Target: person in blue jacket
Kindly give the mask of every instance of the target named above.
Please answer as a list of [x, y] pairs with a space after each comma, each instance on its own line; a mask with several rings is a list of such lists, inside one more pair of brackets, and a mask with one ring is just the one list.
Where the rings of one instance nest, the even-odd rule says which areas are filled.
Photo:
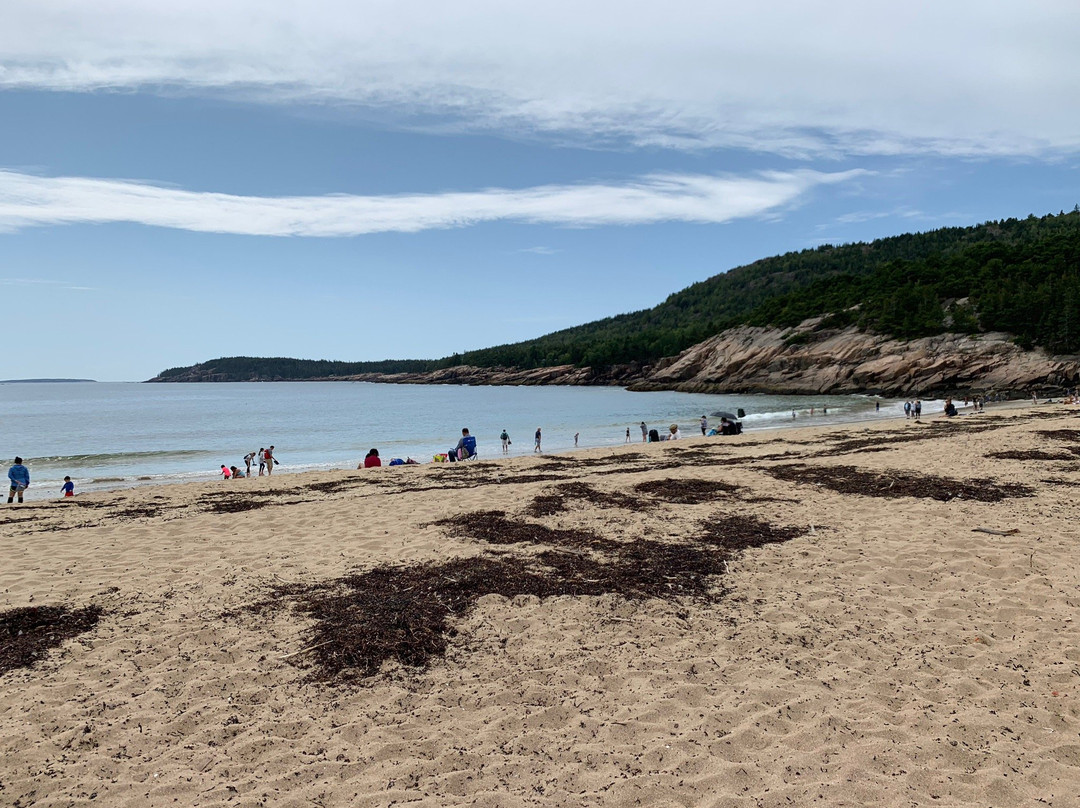
[[9, 505], [17, 495], [18, 503], [23, 503], [23, 493], [30, 483], [30, 477], [28, 469], [22, 464], [22, 457], [15, 457], [14, 461], [14, 465], [10, 467], [8, 474], [10, 482], [9, 496], [7, 501]]

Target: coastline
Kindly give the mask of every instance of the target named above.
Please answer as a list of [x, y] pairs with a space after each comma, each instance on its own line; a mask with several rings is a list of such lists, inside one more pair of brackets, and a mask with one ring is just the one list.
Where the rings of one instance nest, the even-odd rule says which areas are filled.
[[[71, 474], [75, 482], [77, 497], [100, 492], [115, 492], [138, 488], [195, 483], [223, 483], [212, 464], [200, 470], [161, 472], [157, 463], [150, 474], [135, 472], [115, 474], [107, 467], [97, 474], [81, 474], [62, 458], [33, 458], [39, 463], [44, 460], [53, 477], [45, 476], [33, 462], [29, 462], [33, 484], [27, 492], [27, 501], [41, 502], [55, 499], [63, 474]], [[751, 434], [772, 430], [827, 428], [833, 426], [881, 423], [898, 418], [903, 420], [901, 401], [881, 400], [881, 412], [874, 412], [869, 405], [875, 397], [844, 397], [868, 402], [863, 409], [844, 409], [850, 405], [836, 406], [839, 400], [816, 397], [799, 397], [798, 417], [789, 421], [786, 414], [776, 419], [776, 413], [755, 412], [755, 396], [746, 396], [740, 402], [750, 409], [749, 416], [743, 422], [745, 433]], [[422, 465], [432, 463], [432, 452], [445, 452], [457, 439], [452, 430], [443, 442], [427, 445], [398, 437], [391, 440], [376, 441], [374, 445], [382, 451], [384, 464], [393, 456], [412, 457]], [[358, 452], [355, 458], [327, 460], [316, 457], [297, 463], [285, 463], [275, 469], [275, 475], [309, 474], [352, 470], [364, 453]], [[597, 442], [595, 432], [586, 433], [581, 447], [575, 449], [566, 440], [545, 441], [546, 445], [557, 447], [544, 453], [548, 455], [563, 455], [586, 449], [611, 449], [624, 446], [620, 435], [626, 424], [616, 424], [609, 427], [610, 436]], [[480, 442], [481, 458], [486, 461], [507, 459], [499, 451], [497, 441], [487, 439]], [[519, 440], [512, 457], [531, 456], [531, 441]], [[693, 423], [682, 422], [684, 439], [694, 438], [697, 434], [696, 418]], [[928, 418], [941, 408], [941, 401], [928, 400], [923, 403]], [[1026, 401], [992, 403], [991, 411], [1013, 406], [1029, 406]], [[142, 450], [134, 453], [141, 458], [156, 459], [160, 453]], [[640, 442], [636, 421], [630, 425], [633, 446]], [[648, 424], [659, 427], [664, 436], [670, 418]], [[833, 409], [823, 416], [820, 405], [824, 399]], [[239, 463], [239, 458], [229, 458], [224, 454], [227, 463]], [[716, 426], [719, 419], [712, 417], [709, 426]], [[718, 436], [710, 439], [721, 441], [726, 439]], [[291, 459], [293, 452], [284, 452]]]
[[[721, 442], [699, 438], [490, 462], [275, 476], [243, 484], [194, 483], [94, 494], [77, 503], [43, 503], [0, 511], [0, 610], [59, 604], [102, 608], [101, 622], [30, 667], [0, 673], [0, 729], [5, 757], [4, 798], [47, 805], [96, 800], [116, 805], [279, 803], [463, 805], [620, 805], [642, 800], [654, 805], [947, 804], [1013, 805], [1077, 791], [1080, 771], [1072, 740], [1078, 730], [1072, 597], [1080, 578], [1071, 535], [1080, 465], [1068, 448], [1080, 444], [1075, 410], [1042, 406], [1003, 408], [980, 416], [764, 431]], [[484, 595], [452, 622], [444, 655], [419, 668], [384, 661], [370, 678], [318, 680], [323, 664], [315, 620], [287, 593], [383, 567], [410, 571], [455, 562], [588, 564], [637, 541], [724, 555], [708, 594], [640, 595], [636, 576], [587, 596]], [[493, 543], [452, 527], [489, 524], [494, 510], [529, 530], [515, 544]], [[746, 550], [701, 543], [712, 525], [746, 536]], [[674, 557], [660, 570], [682, 582]]]

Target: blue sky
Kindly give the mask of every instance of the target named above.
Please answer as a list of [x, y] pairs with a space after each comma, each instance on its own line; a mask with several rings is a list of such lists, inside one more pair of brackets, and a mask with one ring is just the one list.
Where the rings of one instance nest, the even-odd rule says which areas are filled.
[[226, 354], [356, 360], [438, 356], [527, 338], [601, 317], [652, 306], [677, 289], [757, 258], [819, 245], [1072, 208], [1080, 197], [1080, 6], [1070, 2], [909, 4], [865, 3], [572, 3], [256, 2], [245, 0], [86, 3], [13, 0], [0, 30], [0, 282], [10, 335], [0, 378], [55, 376], [131, 380]]

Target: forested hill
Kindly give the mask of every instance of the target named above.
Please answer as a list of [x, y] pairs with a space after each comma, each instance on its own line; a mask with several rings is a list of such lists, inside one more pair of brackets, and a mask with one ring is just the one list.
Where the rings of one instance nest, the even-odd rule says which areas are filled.
[[906, 340], [946, 332], [1009, 331], [1023, 347], [1042, 346], [1052, 353], [1080, 353], [1080, 208], [1069, 213], [996, 221], [965, 228], [947, 228], [840, 246], [825, 246], [765, 259], [717, 275], [674, 294], [654, 308], [608, 318], [525, 341], [432, 360], [345, 362], [235, 357], [164, 371], [155, 381], [201, 378], [226, 380], [319, 378], [367, 373], [423, 372], [457, 366], [534, 368], [568, 364], [598, 368], [627, 363], [646, 363], [677, 353], [736, 324], [792, 326], [809, 317], [825, 316], [822, 327], [853, 326]]

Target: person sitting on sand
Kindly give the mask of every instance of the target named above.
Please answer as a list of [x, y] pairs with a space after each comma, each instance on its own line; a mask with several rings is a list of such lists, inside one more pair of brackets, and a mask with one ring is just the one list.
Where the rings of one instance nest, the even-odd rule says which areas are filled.
[[471, 435], [468, 428], [462, 428], [462, 435], [454, 449], [447, 453], [451, 462], [458, 460], [462, 461], [470, 458], [476, 455], [476, 438]]
[[232, 474], [232, 478], [235, 479], [245, 478], [245, 473], [241, 471], [235, 466], [230, 466], [230, 470]]
[[679, 428], [678, 424], [671, 424], [669, 428], [669, 435], [666, 440], [678, 440], [682, 438]]
[[947, 417], [953, 417], [958, 415], [957, 409], [953, 403], [951, 398], [947, 398], [945, 402], [944, 412]]
[[371, 448], [360, 465], [358, 465], [358, 469], [362, 467], [364, 468], [379, 467], [382, 465], [378, 450], [375, 448]]

